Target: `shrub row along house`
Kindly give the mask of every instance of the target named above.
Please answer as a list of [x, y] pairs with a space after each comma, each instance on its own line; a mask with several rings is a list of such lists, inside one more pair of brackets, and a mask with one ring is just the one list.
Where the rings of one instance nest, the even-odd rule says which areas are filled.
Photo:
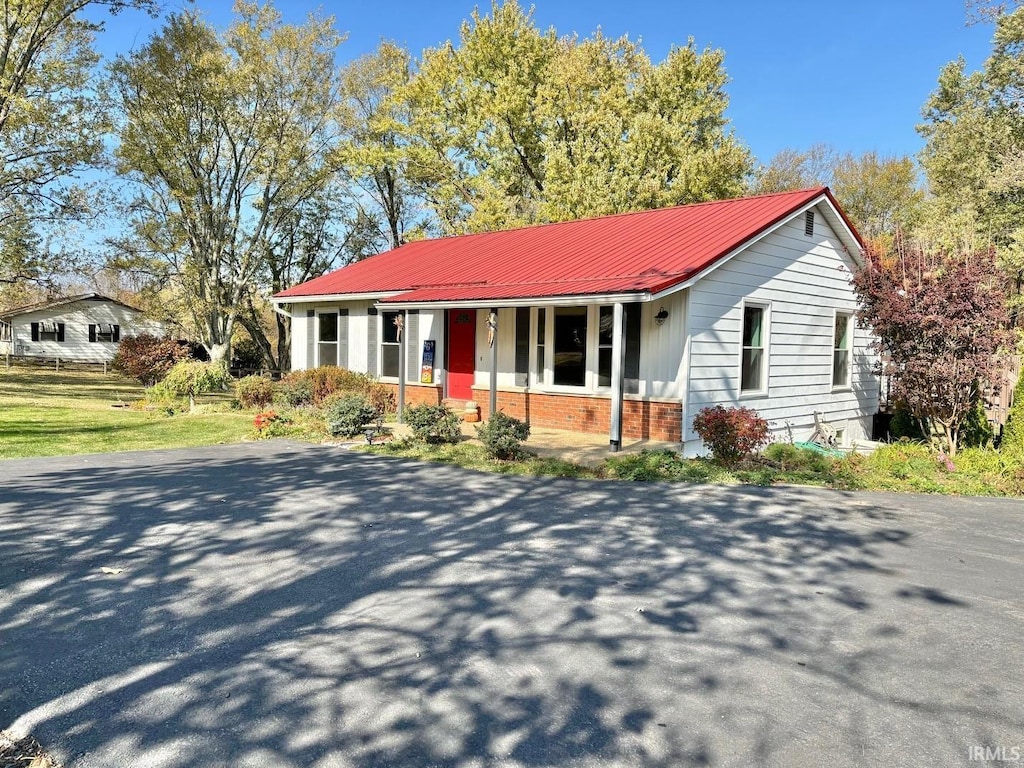
[[836, 427], [843, 442], [869, 437], [879, 395], [868, 331], [856, 327], [850, 276], [860, 262], [861, 240], [827, 188], [811, 189], [502, 231], [412, 242], [283, 291], [273, 298], [278, 310], [292, 317], [292, 362], [296, 369], [332, 364], [371, 374], [399, 388], [399, 402], [478, 401], [485, 417], [495, 408], [539, 426], [608, 434], [613, 451], [624, 436], [681, 442], [687, 455], [702, 452], [701, 440], [692, 432], [692, 417], [707, 404], [744, 405], [758, 410], [781, 436], [788, 428], [798, 441], [812, 432], [815, 410]]
[[165, 331], [163, 324], [144, 318], [141, 310], [96, 293], [89, 293], [28, 305], [0, 313], [0, 355], [8, 354], [26, 357], [66, 360], [84, 362], [108, 362], [112, 360], [122, 337], [144, 333], [162, 336]]

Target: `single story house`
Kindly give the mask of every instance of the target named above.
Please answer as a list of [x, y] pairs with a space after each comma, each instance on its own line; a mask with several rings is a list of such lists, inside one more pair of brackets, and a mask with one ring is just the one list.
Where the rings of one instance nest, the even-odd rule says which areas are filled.
[[851, 275], [861, 262], [862, 242], [827, 187], [408, 243], [276, 294], [275, 309], [292, 317], [292, 367], [300, 369], [330, 364], [368, 373], [396, 386], [402, 403], [477, 400], [484, 418], [495, 408], [539, 426], [608, 434], [614, 451], [623, 436], [679, 442], [689, 456], [705, 449], [692, 429], [692, 418], [703, 407], [717, 404], [749, 406], [768, 419], [778, 438], [806, 439], [813, 430], [815, 412], [836, 428], [843, 443], [868, 438], [879, 398], [868, 331], [857, 325]]
[[165, 335], [165, 326], [161, 323], [144, 318], [141, 310], [96, 293], [87, 293], [38, 303], [0, 312], [0, 355], [12, 355], [83, 362], [110, 362], [115, 355], [121, 338], [146, 333], [158, 336]]

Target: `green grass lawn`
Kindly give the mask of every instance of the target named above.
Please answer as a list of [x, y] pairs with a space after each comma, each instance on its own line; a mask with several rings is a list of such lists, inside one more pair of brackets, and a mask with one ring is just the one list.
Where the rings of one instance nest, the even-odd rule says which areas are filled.
[[228, 395], [200, 399], [207, 411], [218, 405], [224, 409], [196, 414], [165, 415], [162, 411], [146, 411], [113, 405], [137, 403], [143, 396], [143, 387], [115, 374], [107, 375], [92, 371], [56, 371], [33, 367], [0, 368], [0, 459], [8, 458], [198, 446], [242, 441], [253, 432], [252, 413], [227, 410]]

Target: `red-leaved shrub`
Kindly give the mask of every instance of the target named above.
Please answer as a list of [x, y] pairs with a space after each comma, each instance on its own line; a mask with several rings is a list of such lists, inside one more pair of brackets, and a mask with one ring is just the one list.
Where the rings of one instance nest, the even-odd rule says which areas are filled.
[[724, 464], [731, 465], [767, 445], [770, 440], [770, 434], [767, 421], [758, 415], [753, 409], [742, 407], [725, 407], [718, 405], [701, 409], [693, 419], [693, 429], [710, 449], [714, 458]]
[[151, 385], [163, 379], [170, 370], [177, 362], [188, 359], [192, 356], [187, 345], [168, 338], [162, 338], [147, 334], [121, 338], [117, 352], [112, 362], [114, 369], [146, 385]]

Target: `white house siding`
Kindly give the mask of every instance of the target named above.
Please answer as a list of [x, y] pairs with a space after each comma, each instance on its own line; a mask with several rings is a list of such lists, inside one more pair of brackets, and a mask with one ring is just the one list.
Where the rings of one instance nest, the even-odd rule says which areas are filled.
[[[804, 216], [799, 215], [696, 282], [689, 290], [689, 378], [684, 430], [685, 449], [692, 454], [701, 450], [701, 442], [692, 430], [692, 417], [703, 407], [717, 404], [750, 406], [769, 421], [776, 439], [785, 439], [787, 422], [796, 440], [807, 439], [813, 429], [813, 412], [820, 411], [827, 422], [845, 430], [844, 442], [870, 437], [871, 418], [877, 409], [878, 381], [870, 372], [874, 359], [868, 347], [871, 339], [865, 329], [854, 329], [852, 389], [832, 391], [833, 327], [835, 310], [854, 312], [857, 303], [849, 281], [855, 264], [821, 214], [815, 216], [814, 236], [804, 234]], [[740, 395], [739, 382], [742, 305], [744, 299], [768, 305], [768, 386], [766, 395]]]
[[[318, 333], [317, 314], [325, 312], [337, 312], [343, 309], [348, 309], [347, 366], [349, 370], [365, 373], [369, 372], [368, 346], [370, 323], [375, 324], [378, 348], [376, 358], [378, 367], [380, 359], [379, 344], [383, 335], [382, 314], [370, 315], [369, 310], [375, 305], [371, 300], [346, 302], [293, 304], [290, 309], [292, 320], [292, 370], [302, 370], [317, 367], [319, 363], [317, 343]], [[416, 367], [407, 366], [407, 383], [418, 383], [420, 379], [423, 340], [435, 340], [435, 358], [434, 383], [440, 383], [440, 375], [443, 362], [443, 311], [419, 311], [416, 321], [407, 323], [406, 343], [415, 349]], [[383, 378], [384, 381], [398, 381], [393, 378]]]
[[[112, 342], [89, 342], [89, 324], [104, 324], [119, 325], [119, 339], [144, 333], [161, 336], [166, 332], [162, 323], [146, 319], [137, 310], [111, 302], [84, 300], [17, 315], [11, 319], [12, 328], [11, 351], [32, 357], [53, 358], [82, 362], [109, 362], [116, 354], [119, 344]], [[42, 322], [64, 323], [64, 342], [32, 340], [31, 324]]]

